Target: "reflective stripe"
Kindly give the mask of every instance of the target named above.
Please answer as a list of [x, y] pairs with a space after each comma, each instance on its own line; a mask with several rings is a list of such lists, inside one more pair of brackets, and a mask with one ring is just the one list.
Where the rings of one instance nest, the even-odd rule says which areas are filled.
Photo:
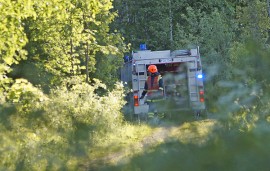
[[[149, 112], [148, 115], [149, 118], [154, 118], [155, 117], [155, 113], [151, 112]], [[157, 113], [157, 117], [160, 118], [164, 118], [165, 114], [163, 113]]]
[[160, 90], [158, 90], [148, 90], [148, 92], [156, 92]]
[[163, 113], [158, 113], [158, 117], [160, 118], [164, 118], [165, 114]]
[[155, 114], [153, 112], [149, 112], [148, 115], [149, 118], [153, 118]]
[[159, 99], [155, 99], [151, 100], [152, 99], [147, 99], [146, 102], [158, 102], [166, 100], [163, 98]]

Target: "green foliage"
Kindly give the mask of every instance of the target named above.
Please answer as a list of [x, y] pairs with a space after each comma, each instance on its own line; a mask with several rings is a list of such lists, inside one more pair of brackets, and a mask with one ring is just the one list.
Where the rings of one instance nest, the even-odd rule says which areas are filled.
[[41, 105], [41, 101], [42, 103], [45, 99], [46, 101], [46, 97], [42, 92], [42, 91], [35, 87], [25, 79], [16, 79], [16, 80], [12, 86], [10, 88], [7, 95], [7, 101], [10, 102], [14, 103], [18, 103], [18, 113], [23, 113], [31, 111]]
[[84, 42], [87, 39], [92, 40], [93, 36], [89, 33], [87, 37], [81, 33], [84, 31], [83, 25], [80, 22], [82, 15], [80, 9], [77, 9], [75, 5], [71, 2], [62, 3], [61, 1], [45, 1], [41, 3], [37, 1], [34, 5], [35, 11], [37, 14], [37, 18], [30, 18], [25, 21], [26, 23], [25, 27], [26, 29], [26, 33], [29, 39], [29, 42], [26, 47], [29, 52], [30, 52], [29, 59], [42, 63], [46, 70], [59, 78], [59, 76], [64, 76], [76, 71], [74, 67], [80, 63], [79, 59], [75, 58], [80, 54], [75, 49], [80, 46], [80, 41]]
[[[120, 112], [121, 107], [124, 102], [120, 84], [117, 84], [114, 91], [108, 93], [108, 95], [101, 97], [94, 92], [101, 87], [105, 88], [105, 86], [97, 81], [95, 82], [94, 87], [77, 79], [72, 79], [67, 81], [63, 82], [62, 88], [52, 91], [52, 98], [54, 98], [52, 102], [48, 103], [49, 106], [45, 107], [44, 110], [53, 115], [49, 116], [54, 119], [54, 123], [51, 123], [53, 127], [66, 127], [63, 125], [72, 125], [72, 123], [68, 123], [67, 120], [74, 119], [79, 123], [87, 125], [91, 125], [99, 129], [103, 129], [107, 131], [112, 129], [120, 124], [122, 120], [122, 116]], [[61, 119], [64, 115], [69, 119]], [[70, 88], [65, 87], [65, 85], [70, 85]], [[62, 113], [62, 116], [59, 116], [58, 113]], [[55, 106], [60, 107], [55, 109]], [[49, 111], [53, 108], [53, 111]]]
[[[201, 31], [200, 21], [203, 21], [202, 18], [212, 18], [213, 12], [220, 13], [221, 19], [225, 18], [225, 21], [230, 21], [232, 14], [232, 7], [227, 2], [210, 0], [206, 1], [191, 1], [183, 0], [177, 1], [173, 0], [143, 1], [138, 1], [134, 2], [129, 0], [114, 0], [115, 9], [118, 10], [119, 17], [113, 27], [117, 29], [124, 35], [126, 42], [132, 44], [133, 49], [137, 49], [140, 43], [146, 43], [151, 50], [173, 49], [186, 48], [189, 46], [199, 45], [206, 40], [210, 40], [211, 38], [206, 37]], [[220, 22], [215, 26], [221, 28], [225, 23], [218, 25]], [[211, 27], [211, 25], [207, 25], [207, 27]], [[210, 30], [207, 32], [211, 32], [211, 28]]]
[[265, 1], [255, 0], [257, 1], [242, 1], [246, 4], [244, 5], [238, 4], [236, 7], [236, 21], [238, 24], [237, 30], [239, 35], [236, 36], [240, 39], [239, 41], [243, 40], [244, 41], [251, 38], [259, 42], [264, 43], [268, 40], [269, 35], [268, 34], [269, 26], [270, 28], [269, 17], [267, 11], [267, 2]]
[[[0, 114], [1, 143], [0, 150], [1, 165], [0, 170], [57, 170], [76, 169], [79, 163], [78, 156], [88, 156], [87, 149], [94, 146], [95, 142], [102, 136], [121, 127], [123, 119], [120, 111], [124, 103], [121, 84], [116, 83], [117, 72], [120, 62], [119, 57], [126, 48], [122, 41], [122, 36], [116, 32], [111, 33], [109, 26], [116, 14], [111, 12], [112, 4], [110, 0], [69, 1], [49, 0], [43, 2], [23, 0], [17, 2], [9, 1], [0, 1], [1, 15], [0, 31], [4, 34], [0, 39], [0, 57], [1, 62], [0, 69]], [[114, 91], [107, 90], [105, 85], [96, 80], [89, 85], [77, 77], [71, 79], [71, 75], [82, 75], [86, 64], [85, 55], [90, 56], [88, 67], [90, 73], [104, 80]], [[39, 84], [43, 88], [52, 88], [52, 84], [55, 88], [46, 91], [49, 95], [45, 95], [39, 88]], [[101, 96], [96, 93], [102, 88], [106, 91], [106, 95]], [[106, 68], [112, 61], [116, 66]], [[104, 73], [100, 73], [99, 68], [103, 68]], [[27, 61], [19, 63], [22, 59]], [[105, 60], [108, 63], [102, 64]], [[88, 44], [88, 52], [86, 45]]]
[[[64, 77], [68, 77], [74, 75], [80, 75], [85, 74], [86, 65], [88, 66], [88, 70], [92, 75], [97, 76], [105, 82], [109, 82], [101, 75], [97, 74], [96, 64], [100, 66], [98, 58], [111, 58], [119, 60], [126, 48], [123, 42], [121, 35], [116, 32], [111, 33], [109, 25], [113, 21], [116, 14], [110, 11], [113, 3], [109, 0], [98, 1], [94, 0], [82, 1], [68, 1], [64, 2], [60, 0], [35, 1], [22, 0], [18, 2], [8, 1], [0, 1], [1, 15], [2, 20], [0, 25], [0, 29], [3, 34], [0, 45], [1, 64], [0, 69], [1, 79], [0, 83], [1, 87], [1, 91], [8, 91], [8, 85], [13, 81], [7, 77], [18, 78], [22, 77], [37, 85], [41, 84], [41, 87], [47, 89], [53, 85], [59, 84]], [[33, 75], [20, 73], [16, 72], [10, 73], [17, 63], [16, 70], [24, 69], [26, 63], [37, 69], [38, 72], [32, 71]], [[117, 77], [116, 72], [121, 65], [117, 62], [115, 67], [110, 69], [109, 71], [113, 77]], [[90, 56], [90, 60], [86, 63], [86, 55]], [[25, 63], [18, 63], [23, 59], [28, 61]], [[45, 82], [44, 75], [49, 76]], [[33, 82], [33, 77], [36, 78]], [[114, 87], [112, 82], [111, 87]]]
[[269, 143], [270, 139], [264, 134], [269, 134], [269, 131], [258, 129], [261, 133], [254, 132], [250, 133], [242, 133], [232, 130], [228, 132], [213, 132], [214, 136], [210, 136], [209, 140], [204, 145], [197, 145], [196, 140], [192, 141], [196, 144], [190, 143], [185, 143], [174, 140], [162, 143], [162, 144], [151, 148], [142, 154], [134, 155], [129, 161], [105, 167], [100, 170], [108, 170], [112, 171], [123, 170], [146, 170], [150, 171], [159, 170], [169, 170], [173, 171], [184, 170], [200, 170], [204, 171], [211, 170], [219, 170], [223, 171], [230, 170], [235, 171], [242, 170], [251, 171], [259, 169], [260, 170], [268, 170], [268, 164], [269, 154], [266, 149], [269, 148]]
[[90, 74], [90, 76], [96, 78], [100, 78], [108, 87], [108, 89], [110, 89], [115, 86], [114, 85], [119, 79], [119, 69], [122, 63], [123, 63], [123, 59], [118, 57], [118, 56], [113, 55], [109, 55], [97, 54], [98, 58], [97, 57], [97, 62], [95, 66], [96, 70], [96, 72], [92, 74]]
[[269, 61], [268, 57], [269, 49], [259, 45], [259, 43], [255, 44], [256, 43], [252, 41], [245, 44], [235, 44], [234, 48], [230, 51], [232, 59], [232, 66], [231, 84], [229, 84], [229, 94], [231, 98], [227, 101], [235, 104], [232, 106], [239, 106], [236, 111], [228, 109], [230, 112], [234, 111], [232, 115], [237, 120], [236, 124], [240, 123], [241, 126], [248, 127], [251, 125], [255, 125], [259, 121], [264, 121], [268, 116], [267, 112], [268, 104], [268, 100], [266, 100], [269, 95], [268, 91], [269, 87], [269, 78], [268, 74], [269, 66]]
[[0, 29], [1, 34], [0, 41], [0, 80], [0, 94], [4, 93], [8, 88], [9, 84], [13, 81], [7, 77], [6, 74], [11, 71], [10, 65], [14, 64], [18, 64], [21, 59], [26, 59], [27, 51], [22, 49], [28, 41], [25, 33], [24, 32], [23, 24], [23, 20], [28, 17], [34, 17], [35, 14], [31, 5], [32, 5], [30, 1], [25, 1], [21, 0], [16, 2], [9, 0], [5, 1], [1, 0], [0, 3], [0, 8], [1, 12], [0, 17], [1, 18]]
[[146, 43], [150, 50], [155, 50], [168, 49], [170, 46], [170, 31], [169, 8], [169, 1], [141, 0], [137, 1], [123, 0], [114, 0], [115, 9], [119, 11], [118, 12], [119, 16], [116, 21], [117, 22], [113, 27], [121, 32], [125, 38], [127, 43], [131, 43], [134, 49], [138, 49], [140, 43]]
[[0, 15], [1, 21], [0, 30], [2, 35], [1, 38], [0, 42], [0, 47], [1, 63], [5, 64], [10, 66], [11, 64], [18, 63], [21, 59], [25, 59], [27, 52], [21, 48], [27, 43], [27, 39], [23, 28], [23, 20], [28, 17], [34, 16], [35, 13], [34, 13], [31, 2], [26, 2], [22, 0], [17, 2], [14, 2], [10, 0], [4, 1], [1, 0], [0, 3], [1, 14]]
[[[269, 25], [265, 1], [200, 0], [196, 1], [180, 0], [141, 0], [137, 1], [125, 0], [104, 0], [70, 1], [54, 0], [39, 1], [22, 0], [16, 1], [0, 0], [0, 33], [0, 137], [0, 170], [80, 170], [79, 166], [96, 156], [106, 156], [106, 152], [117, 151], [126, 145], [139, 140], [150, 132], [147, 126], [135, 127], [124, 124], [121, 109], [125, 102], [123, 98], [123, 86], [117, 83], [119, 68], [122, 62], [122, 53], [128, 50], [124, 42], [130, 43], [135, 50], [140, 43], [146, 43], [151, 50], [188, 48], [199, 45], [201, 50], [203, 69], [206, 73], [206, 95], [209, 111], [215, 114], [223, 127], [216, 127], [216, 132], [203, 132], [203, 137], [208, 140], [205, 144], [196, 145], [197, 139], [189, 139], [201, 135], [202, 127], [196, 128], [183, 124], [185, 136], [181, 136], [159, 146], [152, 148], [144, 154], [133, 157], [129, 166], [124, 164], [119, 168], [126, 170], [138, 169], [155, 170], [173, 170], [176, 165], [177, 170], [254, 170], [251, 160], [255, 162], [257, 170], [264, 170], [269, 157], [265, 150], [269, 141], [264, 135], [269, 133], [269, 90], [270, 86], [269, 75]], [[87, 65], [91, 83], [83, 81]], [[117, 22], [113, 22], [116, 17], [116, 9], [118, 14]], [[262, 156], [263, 160], [259, 160], [258, 156]], [[148, 163], [160, 163], [154, 165]], [[46, 94], [42, 93], [46, 89]]]
[[88, 148], [94, 148], [96, 142], [102, 137], [115, 130], [121, 129], [123, 118], [121, 110], [124, 103], [123, 96], [123, 88], [121, 84], [116, 84], [114, 91], [110, 91], [106, 96], [99, 96], [95, 93], [97, 89], [101, 87], [106, 88], [105, 85], [96, 80], [94, 85], [92, 86], [83, 82], [81, 78], [76, 77], [65, 81], [57, 88], [51, 91], [51, 94], [47, 97], [41, 93], [38, 89], [33, 88], [31, 84], [24, 80], [18, 80], [12, 87], [9, 96], [14, 102], [19, 100], [20, 103], [9, 106], [1, 106], [1, 120], [0, 125], [2, 138], [0, 147], [1, 169], [8, 170], [13, 170], [17, 169], [24, 170], [43, 170], [47, 169], [54, 170], [77, 167], [80, 162], [78, 160], [80, 156], [89, 157]]

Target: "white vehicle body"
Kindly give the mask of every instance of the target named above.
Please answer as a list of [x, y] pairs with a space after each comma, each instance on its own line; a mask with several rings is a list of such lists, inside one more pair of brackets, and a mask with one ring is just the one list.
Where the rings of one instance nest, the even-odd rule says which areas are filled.
[[163, 78], [164, 88], [164, 100], [169, 99], [175, 101], [175, 105], [174, 110], [180, 110], [191, 109], [195, 111], [200, 111], [205, 109], [204, 94], [203, 78], [201, 60], [199, 51], [199, 47], [195, 49], [170, 51], [171, 50], [160, 51], [156, 51], [144, 50], [131, 53], [133, 58], [126, 62], [122, 68], [121, 73], [121, 80], [130, 84], [132, 88], [132, 96], [129, 103], [132, 103], [133, 107], [134, 114], [140, 114], [147, 113], [149, 109], [149, 105], [145, 103], [145, 99], [140, 100], [140, 97], [144, 89], [145, 82], [147, 79], [147, 67], [152, 64], [156, 65]]

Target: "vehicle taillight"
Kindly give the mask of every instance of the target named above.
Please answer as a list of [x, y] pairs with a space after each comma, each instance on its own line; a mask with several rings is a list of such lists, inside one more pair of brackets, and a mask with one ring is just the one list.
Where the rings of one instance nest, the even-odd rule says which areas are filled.
[[204, 91], [202, 90], [200, 90], [199, 94], [202, 95], [204, 95]]
[[204, 102], [205, 101], [204, 98], [204, 91], [202, 90], [199, 91], [200, 98], [200, 102]]
[[139, 100], [138, 95], [134, 95], [134, 106], [139, 106]]

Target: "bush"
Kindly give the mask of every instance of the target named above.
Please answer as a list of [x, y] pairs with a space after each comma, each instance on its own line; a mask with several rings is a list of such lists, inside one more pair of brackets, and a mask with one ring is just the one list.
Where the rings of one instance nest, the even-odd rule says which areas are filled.
[[4, 104], [0, 107], [1, 112], [0, 127], [1, 131], [0, 160], [0, 170], [14, 170], [18, 169], [23, 170], [55, 170], [73, 168], [76, 170], [80, 157], [87, 156], [87, 152], [97, 140], [108, 133], [112, 132], [116, 129], [120, 129], [123, 121], [122, 114], [120, 111], [124, 103], [123, 96], [123, 87], [117, 83], [114, 90], [109, 92], [103, 96], [96, 95], [96, 90], [101, 87], [107, 88], [97, 80], [91, 85], [85, 83], [79, 78], [73, 78], [67, 80], [60, 86], [52, 90], [48, 98], [40, 91], [25, 80], [18, 81], [17, 85], [12, 86], [9, 95], [10, 105]]

